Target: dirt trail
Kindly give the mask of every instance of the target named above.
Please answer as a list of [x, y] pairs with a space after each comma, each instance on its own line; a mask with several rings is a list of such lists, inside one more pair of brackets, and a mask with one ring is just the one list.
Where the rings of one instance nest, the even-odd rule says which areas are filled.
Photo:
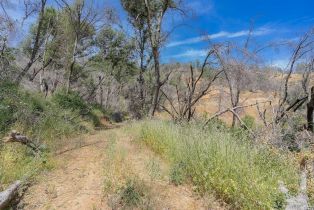
[[[145, 147], [132, 142], [132, 139], [120, 132], [117, 132], [117, 135], [120, 140], [117, 145], [127, 151], [126, 159], [129, 163], [132, 170], [139, 178], [147, 183], [151, 189], [153, 195], [156, 203], [158, 207], [157, 209], [165, 209], [188, 210], [192, 210], [194, 209], [199, 210], [204, 209], [208, 209], [205, 204], [204, 200], [201, 198], [196, 196], [193, 192], [190, 187], [184, 186], [175, 186], [169, 183], [169, 166], [162, 160], [151, 151]], [[154, 172], [157, 173], [156, 168], [159, 169], [160, 175], [155, 178], [152, 178]], [[214, 206], [218, 206], [217, 202]]]
[[27, 191], [22, 201], [23, 209], [31, 210], [54, 209], [77, 209], [99, 209], [105, 205], [102, 200], [102, 162], [104, 158], [104, 153], [103, 149], [106, 145], [105, 132], [100, 132], [94, 135], [84, 138], [82, 144], [87, 146], [67, 151], [56, 157], [56, 169], [42, 176], [38, 182]]
[[116, 133], [117, 139], [117, 145], [124, 148], [127, 152], [126, 159], [128, 165], [132, 168], [132, 172], [146, 182], [150, 183], [151, 190], [156, 197], [154, 198], [159, 205], [156, 209], [190, 210], [197, 209], [205, 209], [204, 200], [197, 197], [189, 187], [179, 186], [177, 187], [169, 183], [167, 175], [162, 175], [161, 178], [152, 180], [146, 165], [153, 159], [158, 159], [162, 173], [166, 173], [169, 170], [166, 163], [160, 160], [150, 151], [132, 142], [130, 138], [124, 135], [121, 129], [115, 129], [112, 131], [101, 131], [96, 134], [83, 139], [83, 144], [87, 146], [67, 151], [56, 157], [57, 167], [52, 171], [43, 175], [26, 193], [21, 203], [22, 209], [32, 210], [41, 209], [65, 209], [69, 210], [110, 209], [107, 199], [103, 192], [104, 176], [104, 163], [106, 156], [106, 149], [110, 136], [107, 132], [112, 132]]

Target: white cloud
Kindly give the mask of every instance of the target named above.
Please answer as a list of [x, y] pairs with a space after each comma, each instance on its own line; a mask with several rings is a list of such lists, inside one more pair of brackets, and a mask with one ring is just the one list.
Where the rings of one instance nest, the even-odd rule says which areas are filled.
[[273, 67], [277, 67], [283, 69], [284, 69], [288, 66], [289, 62], [289, 59], [276, 59], [278, 60], [274, 60], [269, 63], [269, 65]]
[[207, 55], [208, 51], [206, 50], [198, 50], [190, 49], [192, 50], [187, 50], [187, 51], [180, 54], [178, 54], [171, 57], [176, 58], [188, 57], [193, 58], [203, 57]]
[[[187, 39], [185, 40], [172, 42], [167, 45], [167, 47], [172, 47], [184, 45], [188, 45], [197, 43], [210, 40], [221, 38], [236, 38], [246, 36], [249, 34], [249, 30], [241, 30], [243, 31], [231, 32], [222, 31], [214, 34], [201, 36], [196, 37]], [[254, 30], [252, 34], [254, 36], [261, 36], [266, 35], [272, 32], [272, 30], [268, 28], [264, 27], [260, 27], [262, 28], [258, 28], [255, 32]]]

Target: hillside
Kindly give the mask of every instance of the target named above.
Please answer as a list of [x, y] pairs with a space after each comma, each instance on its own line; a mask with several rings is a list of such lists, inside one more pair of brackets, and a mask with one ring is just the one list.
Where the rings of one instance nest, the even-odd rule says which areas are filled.
[[306, 210], [314, 208], [314, 28], [313, 3], [307, 0], [289, 1], [282, 3], [266, 0], [259, 4], [253, 1], [185, 0], [0, 0], [0, 210], [69, 210], [111, 210], [226, 210]]

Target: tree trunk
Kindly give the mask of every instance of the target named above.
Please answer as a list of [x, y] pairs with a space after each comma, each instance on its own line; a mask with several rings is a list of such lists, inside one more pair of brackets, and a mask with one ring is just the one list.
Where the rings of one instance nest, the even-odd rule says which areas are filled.
[[67, 82], [66, 93], [68, 94], [71, 88], [71, 82], [72, 76], [74, 69], [76, 61], [75, 56], [76, 51], [77, 47], [78, 37], [76, 36], [75, 38], [74, 45], [73, 49], [72, 60], [69, 70], [68, 80]]
[[[236, 94], [234, 96], [233, 94], [231, 95], [232, 105], [233, 107], [237, 107], [239, 103], [240, 91], [238, 90], [236, 90]], [[234, 109], [234, 113], [236, 114], [233, 114], [232, 123], [232, 127], [233, 129], [236, 125], [238, 121], [238, 117], [235, 115], [239, 113], [238, 112], [237, 109]]]
[[103, 107], [103, 84], [101, 84], [100, 87], [100, 106]]
[[153, 50], [154, 63], [156, 64], [154, 65], [155, 71], [155, 82], [152, 101], [151, 107], [149, 112], [149, 116], [153, 117], [158, 106], [158, 102], [161, 85], [160, 78], [160, 71], [159, 54], [158, 47], [154, 47]]
[[25, 67], [22, 71], [18, 76], [15, 81], [18, 85], [24, 77], [32, 66], [36, 60], [36, 56], [40, 47], [40, 40], [41, 32], [43, 25], [43, 20], [45, 12], [46, 0], [42, 0], [41, 4], [41, 8], [39, 21], [36, 33], [36, 35], [30, 59]]
[[309, 103], [307, 105], [307, 118], [308, 130], [312, 132], [314, 132], [314, 124], [313, 119], [314, 103], [314, 85], [311, 89], [311, 94]]
[[45, 47], [42, 60], [42, 69], [40, 75], [40, 91], [45, 94], [45, 97], [47, 97], [48, 91], [48, 85], [45, 79], [45, 63], [46, 51], [46, 47], [48, 42], [49, 36], [46, 36], [45, 42], [44, 45], [44, 49]]
[[143, 110], [145, 102], [144, 95], [144, 82], [145, 84], [144, 75], [143, 76], [145, 69], [143, 62], [143, 59], [145, 58], [141, 58], [141, 65], [140, 72], [138, 80], [139, 86], [139, 94], [140, 106], [142, 110]]

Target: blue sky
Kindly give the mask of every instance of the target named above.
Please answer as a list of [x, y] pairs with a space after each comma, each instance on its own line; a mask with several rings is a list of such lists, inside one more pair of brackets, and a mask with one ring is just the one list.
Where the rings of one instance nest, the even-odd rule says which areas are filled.
[[[293, 41], [297, 41], [300, 36], [310, 28], [314, 26], [314, 0], [285, 0], [211, 0], [198, 0], [186, 2], [188, 7], [195, 11], [195, 17], [182, 20], [184, 25], [175, 31], [164, 51], [164, 60], [177, 60], [187, 62], [196, 59], [201, 59], [204, 55], [209, 44], [203, 37], [209, 37], [211, 42], [233, 41], [240, 44], [246, 39], [252, 20], [254, 23], [254, 38], [252, 44], [255, 46], [264, 46], [271, 42]], [[264, 58], [265, 63], [284, 67], [289, 59], [290, 51], [286, 46], [274, 49], [268, 49], [260, 55]]]
[[[189, 62], [202, 59], [208, 48], [210, 43], [232, 41], [241, 44], [247, 36], [252, 20], [254, 23], [254, 33], [252, 45], [257, 46], [263, 46], [271, 42], [281, 42], [285, 40], [297, 41], [300, 36], [310, 28], [314, 26], [314, 0], [214, 0], [184, 0], [183, 8], [187, 11], [187, 15], [172, 14], [167, 16], [164, 27], [169, 32], [174, 26], [175, 28], [165, 46], [162, 50], [162, 58], [163, 62]], [[280, 47], [275, 49], [268, 49], [260, 55], [264, 58], [265, 63], [284, 67], [289, 59], [290, 51], [288, 47]], [[98, 8], [105, 7], [112, 7], [116, 9], [125, 26], [128, 27], [126, 23], [126, 14], [122, 9], [118, 0], [91, 0], [97, 4]], [[21, 6], [22, 0], [10, 0], [14, 3], [8, 12], [17, 19], [22, 18]], [[27, 26], [35, 19], [31, 18], [23, 26], [24, 32], [19, 34], [17, 38], [21, 38], [25, 35]]]

